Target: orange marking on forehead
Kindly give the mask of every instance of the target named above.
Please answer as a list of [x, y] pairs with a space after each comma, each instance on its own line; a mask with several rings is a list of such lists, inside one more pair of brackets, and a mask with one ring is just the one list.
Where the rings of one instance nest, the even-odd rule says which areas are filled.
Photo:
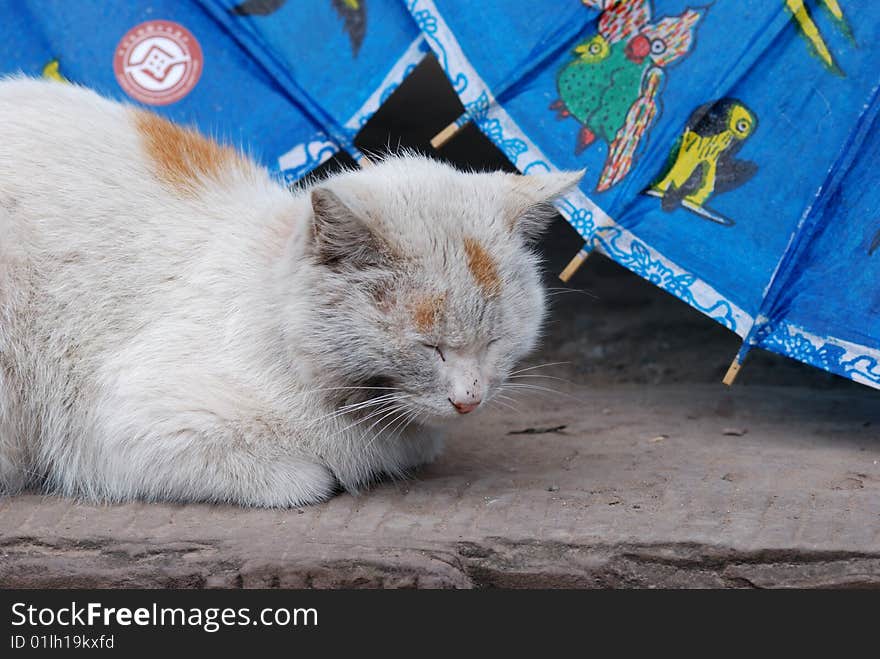
[[232, 148], [221, 145], [203, 136], [193, 129], [181, 127], [150, 112], [135, 109], [134, 116], [136, 128], [141, 136], [146, 153], [151, 160], [158, 178], [178, 192], [185, 195], [194, 195], [204, 178], [217, 178], [225, 169], [246, 166], [246, 160]]
[[413, 320], [418, 331], [428, 333], [436, 324], [443, 312], [446, 300], [446, 293], [426, 296], [418, 300], [413, 307]]
[[469, 237], [464, 239], [464, 244], [469, 270], [477, 283], [487, 296], [495, 296], [500, 292], [501, 282], [495, 262], [482, 245], [474, 239]]

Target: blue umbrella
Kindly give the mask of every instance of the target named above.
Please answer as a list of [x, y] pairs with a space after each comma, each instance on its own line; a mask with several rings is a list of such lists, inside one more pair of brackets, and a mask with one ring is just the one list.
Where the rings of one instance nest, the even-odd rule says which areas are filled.
[[766, 348], [872, 386], [880, 387], [880, 189], [874, 169], [878, 154], [877, 91], [880, 80], [880, 5], [866, 0], [746, 0], [699, 5], [683, 0], [560, 0], [538, 4], [525, 0], [464, 3], [453, 0], [409, 0], [408, 7], [467, 109], [465, 115], [438, 137], [438, 144], [471, 120], [524, 172], [587, 168], [581, 188], [560, 201], [559, 209], [587, 243], [564, 275], [569, 275], [593, 248], [600, 251], [744, 337], [743, 346], [727, 377], [729, 383], [751, 347]]

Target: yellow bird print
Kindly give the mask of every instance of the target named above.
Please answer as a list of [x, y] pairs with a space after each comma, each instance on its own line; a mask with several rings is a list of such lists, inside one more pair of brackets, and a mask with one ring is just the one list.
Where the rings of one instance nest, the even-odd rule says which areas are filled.
[[682, 207], [719, 224], [732, 225], [733, 221], [704, 207], [711, 195], [728, 191], [740, 186], [753, 177], [757, 170], [755, 163], [736, 159], [735, 155], [757, 127], [757, 116], [744, 104], [735, 98], [724, 98], [699, 107], [691, 115], [681, 136], [671, 150], [664, 170], [644, 193], [661, 198], [662, 210], [669, 211]]
[[[839, 75], [843, 75], [843, 71], [838, 66], [821, 32], [813, 19], [811, 13], [804, 0], [784, 0], [786, 6], [791, 13], [800, 31], [810, 44], [815, 52], [827, 67]], [[852, 39], [852, 32], [847, 22], [840, 4], [837, 0], [818, 0], [830, 14], [833, 20], [844, 33]]]
[[43, 78], [60, 82], [70, 82], [60, 73], [60, 63], [58, 59], [53, 59], [44, 66], [41, 72]]

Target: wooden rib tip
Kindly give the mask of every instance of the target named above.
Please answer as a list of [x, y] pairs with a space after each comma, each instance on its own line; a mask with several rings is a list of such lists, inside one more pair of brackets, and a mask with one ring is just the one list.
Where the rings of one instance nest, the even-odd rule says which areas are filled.
[[588, 257], [590, 252], [585, 249], [581, 249], [571, 260], [559, 275], [559, 278], [562, 282], [567, 283]]
[[433, 137], [430, 141], [432, 148], [439, 149], [443, 146], [457, 134], [461, 127], [455, 122], [453, 122]]
[[722, 381], [725, 386], [730, 386], [734, 383], [741, 368], [742, 364], [736, 357], [728, 369]]

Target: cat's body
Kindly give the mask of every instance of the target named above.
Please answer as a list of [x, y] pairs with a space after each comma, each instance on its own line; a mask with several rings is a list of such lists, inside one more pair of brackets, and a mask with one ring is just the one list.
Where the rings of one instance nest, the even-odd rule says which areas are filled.
[[13, 492], [32, 484], [92, 499], [212, 500], [274, 506], [296, 505], [326, 498], [340, 485], [351, 490], [384, 473], [398, 474], [435, 456], [441, 447], [441, 425], [487, 398], [535, 340], [544, 308], [534, 260], [523, 235], [536, 220], [527, 210], [575, 183], [573, 176], [517, 177], [501, 174], [467, 175], [422, 158], [404, 157], [330, 179], [319, 188], [292, 193], [241, 156], [145, 112], [113, 103], [72, 85], [17, 79], [0, 82], [0, 492]]

